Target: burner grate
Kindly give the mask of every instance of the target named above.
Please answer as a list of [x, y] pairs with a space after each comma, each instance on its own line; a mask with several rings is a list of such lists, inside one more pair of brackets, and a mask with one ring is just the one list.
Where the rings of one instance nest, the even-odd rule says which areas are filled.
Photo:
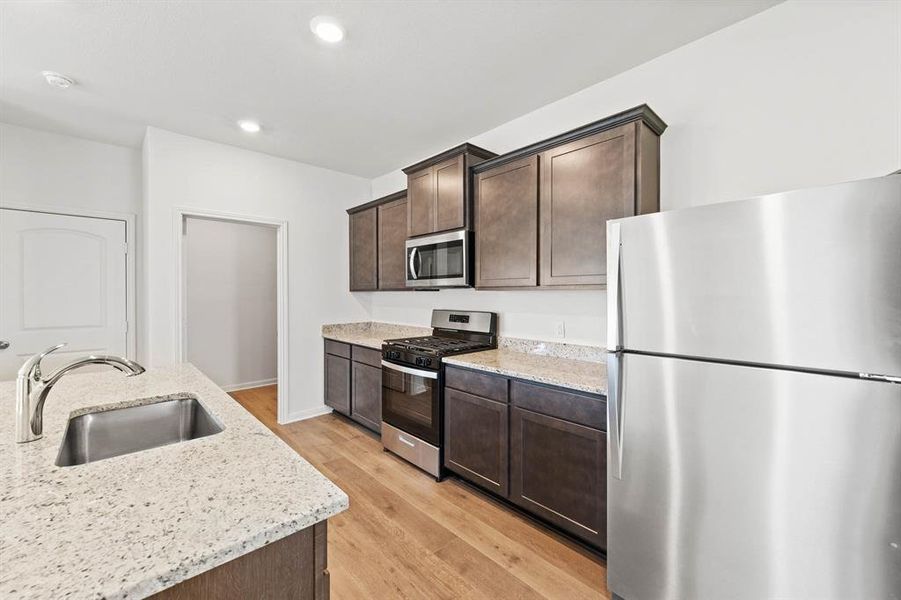
[[490, 344], [481, 341], [465, 340], [435, 336], [418, 337], [392, 340], [387, 341], [392, 345], [403, 347], [415, 350], [421, 350], [439, 353], [445, 353], [460, 352], [491, 348]]

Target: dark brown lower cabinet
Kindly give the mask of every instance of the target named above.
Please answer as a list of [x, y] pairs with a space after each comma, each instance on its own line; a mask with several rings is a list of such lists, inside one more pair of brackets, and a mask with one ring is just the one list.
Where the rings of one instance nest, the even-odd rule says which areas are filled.
[[325, 386], [324, 403], [339, 412], [349, 416], [351, 412], [351, 359], [325, 352]]
[[444, 463], [447, 468], [475, 483], [499, 495], [507, 497], [509, 488], [508, 465], [508, 407], [506, 403], [498, 402], [453, 389], [445, 388], [445, 434]]
[[152, 596], [152, 600], [243, 600], [249, 598], [276, 598], [288, 600], [329, 600], [329, 574], [327, 568], [327, 523], [323, 521], [179, 583]]
[[352, 387], [353, 407], [350, 417], [360, 423], [377, 432], [381, 430], [381, 399], [382, 379], [381, 368], [358, 362], [352, 362]]
[[510, 410], [510, 498], [512, 502], [595, 546], [604, 549], [606, 545], [606, 432], [512, 406]]

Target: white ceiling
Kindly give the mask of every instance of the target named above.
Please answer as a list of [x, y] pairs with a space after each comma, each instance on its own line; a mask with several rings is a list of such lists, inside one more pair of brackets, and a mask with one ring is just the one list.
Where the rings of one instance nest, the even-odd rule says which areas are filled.
[[[232, 1], [158, 2], [148, 0], [123, 2], [0, 2], [0, 121], [126, 145], [140, 146], [146, 124], [372, 178], [406, 165], [772, 6], [776, 0], [530, 1], [438, 1], [268, 2]], [[311, 35], [308, 21], [319, 13], [334, 16], [347, 28], [347, 38], [338, 46], [326, 46]], [[46, 85], [39, 72], [55, 70], [77, 80], [78, 86], [63, 91]], [[233, 123], [240, 118], [257, 118], [265, 129], [254, 137], [240, 132]]]

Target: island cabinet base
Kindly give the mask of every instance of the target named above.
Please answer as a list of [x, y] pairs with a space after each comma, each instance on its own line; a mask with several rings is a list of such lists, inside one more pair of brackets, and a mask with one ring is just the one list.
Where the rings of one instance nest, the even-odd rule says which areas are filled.
[[323, 521], [170, 587], [152, 596], [152, 600], [243, 600], [249, 598], [275, 598], [287, 600], [329, 600], [329, 575], [327, 569], [327, 522]]

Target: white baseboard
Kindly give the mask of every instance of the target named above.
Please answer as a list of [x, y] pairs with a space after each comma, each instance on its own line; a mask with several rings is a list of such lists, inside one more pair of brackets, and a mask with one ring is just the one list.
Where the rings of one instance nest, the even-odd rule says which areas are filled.
[[278, 382], [277, 378], [268, 379], [234, 384], [226, 386], [220, 386], [225, 392], [230, 392], [277, 384]]
[[324, 415], [333, 412], [330, 407], [323, 405], [321, 406], [302, 410], [291, 413], [284, 421], [278, 423], [283, 425]]

